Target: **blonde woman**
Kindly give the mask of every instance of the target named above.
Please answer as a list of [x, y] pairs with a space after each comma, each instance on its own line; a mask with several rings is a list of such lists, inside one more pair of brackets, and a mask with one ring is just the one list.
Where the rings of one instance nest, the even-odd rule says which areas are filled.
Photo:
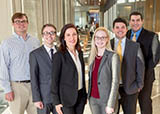
[[118, 93], [119, 84], [120, 70], [120, 62], [119, 57], [116, 53], [111, 50], [110, 45], [110, 40], [109, 35], [107, 29], [103, 27], [100, 27], [96, 29], [94, 34], [92, 40], [91, 52], [89, 62], [90, 67], [89, 72], [89, 78], [88, 97], [90, 106], [92, 114], [111, 114], [116, 113], [116, 108]]

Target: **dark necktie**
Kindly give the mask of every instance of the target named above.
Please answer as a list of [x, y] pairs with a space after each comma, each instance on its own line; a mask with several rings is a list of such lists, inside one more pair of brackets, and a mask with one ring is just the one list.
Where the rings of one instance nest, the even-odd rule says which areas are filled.
[[50, 49], [51, 55], [51, 60], [53, 60], [53, 54], [54, 50], [52, 49]]

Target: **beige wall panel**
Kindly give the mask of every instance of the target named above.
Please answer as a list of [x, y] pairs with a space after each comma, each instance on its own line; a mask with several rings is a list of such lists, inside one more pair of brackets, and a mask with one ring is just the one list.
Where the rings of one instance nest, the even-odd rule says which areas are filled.
[[11, 9], [12, 5], [11, 0], [0, 0], [0, 12], [1, 16], [0, 20], [1, 24], [0, 29], [0, 42], [5, 39], [12, 34], [12, 30], [11, 17], [12, 14]]
[[38, 37], [41, 41], [41, 35], [40, 31], [41, 33], [41, 28], [43, 24], [42, 21], [43, 20], [42, 15], [42, 7], [41, 2], [43, 1], [39, 0], [23, 0], [22, 5], [23, 3], [23, 12], [27, 14], [29, 21], [29, 25], [28, 32], [33, 36]]
[[159, 3], [160, 5], [160, 0], [157, 0], [156, 3], [156, 27], [155, 25], [156, 29], [155, 27], [156, 31], [155, 29], [156, 32], [160, 32], [160, 10]]
[[153, 0], [146, 0], [145, 5], [145, 10], [144, 23], [144, 27], [147, 28], [147, 29], [152, 31], [153, 27], [153, 12], [154, 14], [153, 10], [154, 2]]

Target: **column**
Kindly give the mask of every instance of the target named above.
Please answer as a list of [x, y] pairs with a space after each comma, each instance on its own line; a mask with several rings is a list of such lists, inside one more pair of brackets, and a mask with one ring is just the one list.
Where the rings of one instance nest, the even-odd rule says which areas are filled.
[[0, 20], [1, 24], [0, 29], [0, 42], [5, 39], [9, 36], [11, 35], [13, 30], [12, 29], [12, 24], [11, 20], [12, 10], [12, 0], [1, 0], [0, 7], [0, 12], [1, 16]]

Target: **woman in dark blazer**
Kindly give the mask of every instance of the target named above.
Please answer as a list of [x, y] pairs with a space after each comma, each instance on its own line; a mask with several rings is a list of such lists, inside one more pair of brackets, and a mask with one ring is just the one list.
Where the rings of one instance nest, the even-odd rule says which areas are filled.
[[57, 113], [60, 114], [83, 114], [84, 108], [86, 101], [87, 97], [85, 85], [85, 67], [83, 58], [83, 54], [80, 47], [79, 42], [78, 32], [76, 28], [73, 24], [67, 24], [62, 28], [60, 36], [60, 47], [58, 51], [54, 56], [53, 61], [53, 86], [52, 84], [53, 101], [56, 108]]
[[97, 28], [93, 36], [92, 41], [90, 58], [89, 65], [90, 63], [89, 72], [89, 78], [88, 97], [90, 106], [92, 114], [111, 114], [116, 113], [117, 105], [116, 107], [117, 101], [119, 84], [120, 70], [120, 62], [119, 57], [116, 53], [111, 50], [110, 45], [110, 40], [109, 35], [107, 31], [104, 27], [101, 27]]

